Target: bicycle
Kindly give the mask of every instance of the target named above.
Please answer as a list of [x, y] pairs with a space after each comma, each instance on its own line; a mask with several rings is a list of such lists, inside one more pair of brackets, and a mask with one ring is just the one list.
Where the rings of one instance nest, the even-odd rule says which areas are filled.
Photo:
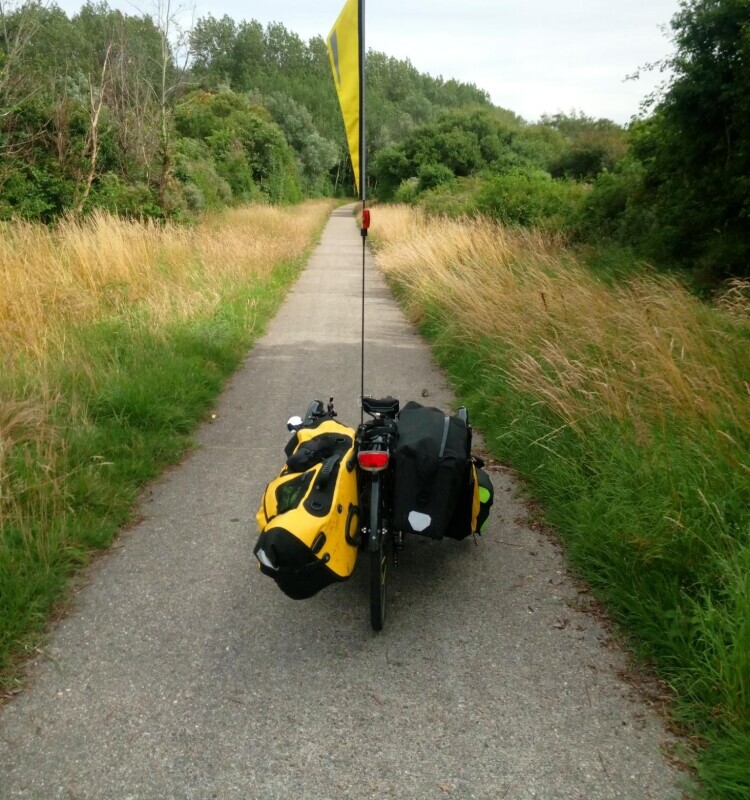
[[[395, 530], [392, 521], [393, 472], [391, 458], [398, 436], [398, 424], [399, 400], [389, 396], [385, 398], [363, 397], [363, 411], [372, 418], [361, 423], [357, 429], [355, 448], [358, 488], [360, 525], [356, 540], [359, 549], [369, 553], [369, 577], [370, 619], [373, 630], [382, 631], [385, 622], [386, 588], [389, 555], [397, 566], [397, 553], [403, 546], [403, 533]], [[315, 399], [309, 406], [304, 418], [292, 417], [286, 425], [290, 431], [316, 426], [326, 419], [334, 419], [336, 415], [332, 397], [327, 404]]]
[[381, 398], [363, 397], [363, 411], [373, 418], [361, 423], [357, 432], [356, 451], [360, 481], [360, 505], [362, 509], [362, 548], [366, 548], [369, 554], [369, 572], [370, 620], [373, 631], [380, 632], [384, 627], [386, 602], [386, 586], [389, 555], [396, 566], [398, 550], [403, 546], [403, 533], [394, 529], [392, 518], [393, 474], [391, 458], [398, 436], [397, 416], [399, 409], [399, 401], [392, 397]]
[[[362, 401], [362, 412], [370, 417], [354, 429], [343, 427], [344, 436], [329, 429], [336, 415], [331, 397], [327, 405], [317, 399], [311, 403], [304, 418], [292, 417], [287, 424], [290, 431], [326, 426], [318, 439], [305, 438], [305, 442], [318, 441], [318, 448], [308, 444], [310, 465], [321, 464], [311, 485], [318, 492], [345, 469], [349, 476], [349, 500], [337, 506], [342, 524], [339, 541], [347, 548], [349, 573], [339, 569], [334, 579], [347, 578], [356, 563], [357, 551], [368, 553], [370, 616], [371, 627], [377, 632], [383, 630], [386, 613], [386, 590], [390, 559], [395, 568], [407, 532], [442, 540], [444, 536], [458, 540], [480, 531], [489, 514], [493, 493], [490, 479], [482, 470], [482, 461], [471, 455], [471, 427], [465, 406], [452, 415], [411, 402], [401, 411], [399, 400], [390, 396], [382, 398], [365, 396]], [[303, 505], [310, 512], [301, 518], [313, 521], [305, 530], [305, 538], [296, 538], [281, 526], [276, 531], [276, 552], [295, 555], [285, 567], [288, 576], [323, 567], [332, 550], [317, 557], [326, 543], [326, 535], [317, 531], [314, 506]], [[347, 454], [344, 461], [333, 445], [343, 440]], [[299, 440], [294, 436], [285, 451], [290, 457]], [[279, 508], [278, 488], [269, 506]], [[300, 598], [311, 594], [291, 594], [287, 586], [286, 593]], [[307, 488], [294, 485], [303, 495]], [[264, 496], [263, 512], [267, 515]], [[395, 483], [396, 469], [399, 483]]]

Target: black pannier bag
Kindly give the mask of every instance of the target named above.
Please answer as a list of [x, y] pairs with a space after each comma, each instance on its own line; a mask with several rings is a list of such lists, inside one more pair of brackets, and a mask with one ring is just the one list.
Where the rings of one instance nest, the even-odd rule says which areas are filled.
[[488, 473], [482, 468], [483, 464], [478, 464], [476, 467], [478, 494], [480, 503], [479, 510], [475, 527], [475, 531], [481, 534], [489, 518], [490, 510], [494, 502], [494, 488]]
[[437, 408], [425, 407], [410, 401], [400, 412], [398, 420], [398, 443], [394, 453], [393, 516], [396, 529], [420, 534], [435, 539], [446, 537], [463, 538], [471, 532], [471, 515], [467, 524], [456, 525], [455, 517], [460, 499], [465, 496], [472, 478], [473, 468], [471, 457], [471, 430], [463, 417], [447, 415]]
[[472, 534], [481, 534], [490, 514], [490, 510], [494, 500], [494, 489], [489, 476], [483, 468], [484, 462], [476, 456], [472, 456], [469, 468], [463, 482], [454, 513], [447, 531], [446, 535], [456, 539], [462, 539]]

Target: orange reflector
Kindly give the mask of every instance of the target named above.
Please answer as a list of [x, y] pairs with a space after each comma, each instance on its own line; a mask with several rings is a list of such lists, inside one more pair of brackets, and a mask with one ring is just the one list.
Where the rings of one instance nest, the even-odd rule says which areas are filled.
[[363, 451], [358, 453], [358, 462], [360, 467], [367, 471], [379, 471], [383, 470], [388, 466], [389, 460], [389, 453], [386, 451]]

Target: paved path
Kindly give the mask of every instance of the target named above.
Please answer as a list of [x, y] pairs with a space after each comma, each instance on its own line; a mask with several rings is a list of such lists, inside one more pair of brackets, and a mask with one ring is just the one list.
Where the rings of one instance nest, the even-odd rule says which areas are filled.
[[[361, 242], [348, 208], [335, 211], [312, 260], [278, 315], [218, 403], [216, 421], [199, 432], [200, 449], [154, 485], [143, 503], [143, 519], [96, 568], [89, 586], [76, 597], [77, 610], [58, 626], [45, 657], [33, 666], [29, 689], [0, 712], [0, 797], [78, 800], [170, 799], [315, 800], [354, 798], [523, 800], [676, 799], [680, 780], [659, 754], [666, 737], [659, 720], [639, 703], [616, 673], [625, 664], [593, 617], [569, 608], [578, 596], [552, 543], [516, 521], [524, 514], [505, 475], [494, 473], [498, 498], [489, 531], [478, 543], [410, 541], [392, 585], [385, 633], [375, 636], [369, 629], [365, 561], [350, 580], [299, 604], [286, 598], [257, 570], [251, 553], [255, 538], [254, 514], [265, 483], [281, 465], [288, 415], [303, 412], [310, 399], [334, 394], [342, 420], [357, 422]], [[378, 276], [369, 268], [366, 390], [450, 405], [450, 393], [424, 345], [404, 319]]]

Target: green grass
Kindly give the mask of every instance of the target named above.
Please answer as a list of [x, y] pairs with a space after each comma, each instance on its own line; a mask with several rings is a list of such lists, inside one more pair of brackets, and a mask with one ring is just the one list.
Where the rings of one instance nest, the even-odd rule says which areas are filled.
[[[48, 439], [16, 445], [6, 461], [16, 513], [8, 518], [0, 536], [0, 688], [8, 691], [19, 685], [22, 656], [37, 647], [50, 617], [65, 599], [70, 581], [95, 552], [110, 545], [121, 526], [131, 520], [140, 489], [168, 465], [178, 462], [191, 445], [190, 436], [254, 340], [259, 336], [306, 260], [306, 256], [277, 266], [269, 278], [226, 293], [216, 311], [176, 323], [153, 325], [145, 314], [83, 325], [68, 331], [68, 345], [77, 357], [59, 361], [48, 380], [57, 388]], [[10, 396], [23, 396], [23, 377], [17, 373], [15, 390]]]
[[674, 716], [700, 746], [695, 763], [701, 785], [699, 797], [744, 800], [750, 797], [750, 476], [740, 457], [750, 452], [750, 433], [723, 423], [734, 441], [718, 440], [712, 429], [700, 432], [686, 428], [679, 419], [666, 416], [661, 426], [647, 431], [599, 415], [574, 429], [545, 404], [507, 379], [511, 348], [500, 340], [473, 341], [437, 305], [423, 310], [421, 329], [433, 346], [437, 361], [447, 370], [461, 403], [466, 404], [495, 457], [511, 463], [523, 478], [530, 493], [542, 503], [546, 520], [560, 533], [570, 561], [630, 637], [636, 653], [675, 690]]

